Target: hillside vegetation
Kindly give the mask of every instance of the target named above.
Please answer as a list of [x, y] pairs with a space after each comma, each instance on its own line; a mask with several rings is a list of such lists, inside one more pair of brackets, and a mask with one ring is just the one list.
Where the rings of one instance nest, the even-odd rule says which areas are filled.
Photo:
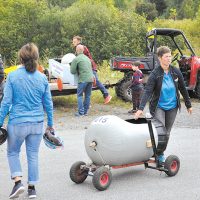
[[[0, 20], [0, 51], [7, 66], [17, 63], [17, 51], [22, 45], [28, 42], [34, 42], [39, 46], [41, 58], [41, 62], [44, 63], [50, 58], [61, 57], [65, 54], [74, 51], [71, 45], [73, 35], [79, 35], [83, 37], [83, 42], [88, 46], [92, 53], [95, 60], [101, 65], [104, 60], [109, 60], [113, 55], [134, 56], [145, 55], [145, 45], [144, 38], [149, 27], [168, 27], [181, 29], [190, 41], [196, 52], [200, 55], [200, 45], [198, 28], [200, 24], [200, 11], [199, 6], [200, 2], [197, 0], [178, 0], [174, 1], [166, 0], [144, 0], [140, 1], [134, 0], [39, 0], [0, 0], [0, 11], [1, 15]], [[150, 9], [154, 14], [154, 18], [150, 20], [148, 14]]]

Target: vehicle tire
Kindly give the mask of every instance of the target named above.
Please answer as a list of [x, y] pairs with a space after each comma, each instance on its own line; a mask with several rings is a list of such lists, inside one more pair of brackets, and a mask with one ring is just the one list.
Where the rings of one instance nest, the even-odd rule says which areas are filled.
[[70, 172], [70, 176], [71, 180], [77, 184], [79, 184], [83, 182], [84, 182], [88, 175], [88, 169], [81, 169], [81, 165], [86, 165], [86, 163], [81, 161], [78, 161], [74, 163], [71, 167]]
[[197, 98], [200, 99], [200, 73], [198, 73], [197, 80], [197, 84], [195, 89], [195, 93]]
[[102, 166], [98, 168], [97, 169], [94, 173], [92, 181], [95, 188], [101, 191], [106, 190], [109, 186], [111, 183], [112, 179], [112, 175], [109, 169], [103, 166]]
[[115, 89], [117, 96], [126, 102], [132, 101], [132, 94], [130, 86], [131, 84], [131, 79], [129, 78], [124, 78], [126, 79], [122, 79], [119, 83], [118, 81], [117, 86], [115, 86]]
[[180, 167], [180, 161], [178, 157], [174, 155], [171, 155], [167, 157], [164, 164], [164, 168], [168, 170], [169, 171], [165, 171], [166, 174], [171, 177], [171, 176], [175, 176], [178, 172]]
[[120, 88], [121, 82], [123, 80], [118, 81], [115, 87], [115, 92], [118, 98], [119, 96], [120, 98]]

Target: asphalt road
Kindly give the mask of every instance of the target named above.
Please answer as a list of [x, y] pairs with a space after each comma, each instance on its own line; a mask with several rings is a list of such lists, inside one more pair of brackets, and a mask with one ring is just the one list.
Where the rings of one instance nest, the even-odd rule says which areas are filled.
[[[84, 136], [85, 132], [83, 129], [79, 130], [60, 130], [59, 133], [65, 143], [65, 148], [62, 150], [49, 150], [42, 141], [40, 155], [40, 182], [36, 187], [38, 200], [111, 200], [170, 200], [174, 199], [179, 200], [200, 200], [200, 156], [199, 158], [200, 150], [199, 146], [200, 142], [200, 128], [195, 128], [179, 127], [175, 126], [172, 130], [171, 136], [168, 147], [166, 151], [166, 155], [174, 154], [180, 158], [181, 166], [178, 174], [173, 177], [169, 177], [158, 171], [150, 169], [145, 170], [143, 166], [132, 167], [121, 169], [112, 170], [113, 179], [109, 188], [105, 191], [101, 192], [96, 190], [92, 183], [92, 178], [88, 177], [84, 183], [78, 185], [72, 182], [69, 177], [69, 171], [72, 164], [79, 160], [87, 162], [89, 161], [84, 146]], [[0, 200], [7, 200], [13, 186], [13, 183], [10, 178], [6, 154], [6, 144], [3, 144], [0, 148]], [[22, 147], [22, 163], [24, 176], [23, 181], [24, 185], [26, 185], [27, 177], [27, 167], [24, 146]], [[18, 200], [27, 199], [26, 191]]]

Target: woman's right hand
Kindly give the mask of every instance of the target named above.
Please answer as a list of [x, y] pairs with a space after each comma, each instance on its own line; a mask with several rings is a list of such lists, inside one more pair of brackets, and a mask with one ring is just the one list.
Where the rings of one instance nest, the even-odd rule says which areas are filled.
[[49, 126], [48, 125], [45, 131], [46, 132], [50, 131], [48, 132], [54, 132], [54, 128]]
[[187, 109], [188, 112], [191, 116], [192, 112], [192, 107], [191, 107]]
[[142, 115], [143, 111], [142, 110], [138, 110], [134, 115], [134, 119], [138, 120], [137, 119], [141, 116], [139, 115]]

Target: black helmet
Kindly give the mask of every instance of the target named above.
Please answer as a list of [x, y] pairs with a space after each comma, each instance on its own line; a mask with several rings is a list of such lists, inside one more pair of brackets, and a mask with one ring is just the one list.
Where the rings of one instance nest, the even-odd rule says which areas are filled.
[[63, 147], [63, 142], [59, 137], [55, 135], [54, 130], [47, 130], [43, 136], [43, 139], [46, 146], [52, 149], [61, 148]]
[[0, 145], [1, 145], [6, 141], [8, 134], [6, 129], [2, 127], [0, 127]]

